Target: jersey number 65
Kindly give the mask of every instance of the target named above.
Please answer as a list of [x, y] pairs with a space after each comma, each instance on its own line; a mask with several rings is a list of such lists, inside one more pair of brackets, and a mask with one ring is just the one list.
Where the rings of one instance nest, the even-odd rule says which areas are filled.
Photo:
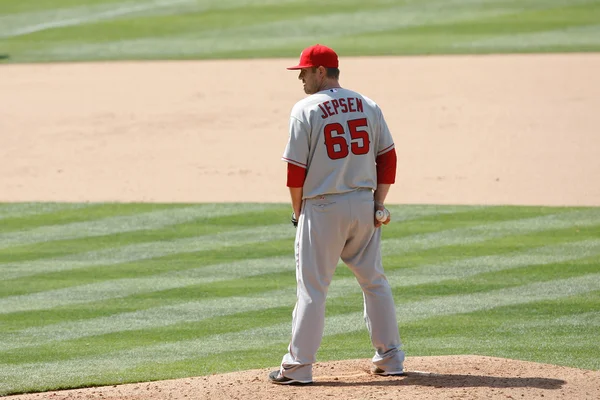
[[339, 123], [333, 123], [327, 124], [324, 128], [325, 145], [327, 149], [327, 153], [330, 159], [339, 159], [347, 157], [350, 151], [356, 155], [360, 155], [367, 154], [370, 149], [370, 142], [367, 130], [359, 130], [359, 128], [364, 128], [368, 126], [366, 117], [347, 121], [348, 128], [351, 139], [349, 145], [346, 139], [343, 125]]

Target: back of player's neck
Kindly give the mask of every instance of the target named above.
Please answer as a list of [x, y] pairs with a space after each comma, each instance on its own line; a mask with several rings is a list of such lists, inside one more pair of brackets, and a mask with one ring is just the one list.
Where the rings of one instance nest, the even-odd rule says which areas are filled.
[[331, 82], [324, 83], [320, 90], [323, 91], [323, 90], [336, 89], [341, 89], [341, 87], [338, 81], [329, 81]]

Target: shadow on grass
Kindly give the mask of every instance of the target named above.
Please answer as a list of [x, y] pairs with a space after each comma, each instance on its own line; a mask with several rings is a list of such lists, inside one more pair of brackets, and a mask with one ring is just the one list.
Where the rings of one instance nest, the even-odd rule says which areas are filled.
[[7, 54], [4, 54], [0, 53], [0, 61], [9, 59], [11, 57]]
[[456, 388], [479, 387], [502, 388], [532, 388], [556, 390], [562, 387], [567, 382], [563, 380], [538, 377], [503, 377], [472, 375], [439, 374], [422, 372], [406, 372], [404, 376], [396, 377], [388, 377], [366, 382], [348, 382], [338, 381], [314, 382], [314, 386], [340, 387], [363, 386], [419, 386], [441, 388]]

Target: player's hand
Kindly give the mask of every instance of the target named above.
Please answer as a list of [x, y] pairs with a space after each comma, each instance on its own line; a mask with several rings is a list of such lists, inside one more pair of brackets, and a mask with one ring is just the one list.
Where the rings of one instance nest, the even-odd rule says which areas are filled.
[[[380, 225], [388, 225], [391, 220], [391, 213], [387, 210], [383, 204], [377, 204], [375, 205], [374, 216], [374, 224], [375, 228], [378, 228], [382, 226]], [[382, 220], [378, 219], [377, 211], [381, 211], [384, 212], [387, 217], [386, 219]]]
[[291, 218], [291, 222], [294, 227], [297, 227], [298, 223], [298, 219], [296, 218], [295, 213], [292, 213]]

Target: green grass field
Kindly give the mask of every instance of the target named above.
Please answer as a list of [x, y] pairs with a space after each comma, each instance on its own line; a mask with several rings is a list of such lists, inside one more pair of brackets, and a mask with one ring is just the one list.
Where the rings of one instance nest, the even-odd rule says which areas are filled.
[[319, 42], [332, 46], [342, 55], [390, 55], [413, 54], [600, 51], [600, 0], [331, 0], [325, 1], [301, 0], [90, 0], [84, 3], [78, 0], [3, 0], [0, 4], [0, 62], [78, 61], [124, 59], [186, 59], [272, 57], [297, 57], [300, 48]]
[[[291, 329], [291, 314], [295, 299], [295, 277], [293, 255], [294, 228], [288, 223], [289, 205], [254, 204], [98, 204], [25, 203], [0, 205], [0, 394], [202, 375], [228, 371], [277, 366], [286, 349]], [[386, 271], [394, 291], [401, 334], [407, 356], [476, 354], [511, 358], [600, 370], [598, 332], [600, 325], [600, 208], [498, 207], [404, 205], [390, 206], [395, 220], [384, 229], [383, 253]], [[318, 356], [319, 361], [371, 357], [373, 352], [362, 318], [362, 296], [355, 280], [347, 268], [340, 265], [329, 291], [325, 337]]]

